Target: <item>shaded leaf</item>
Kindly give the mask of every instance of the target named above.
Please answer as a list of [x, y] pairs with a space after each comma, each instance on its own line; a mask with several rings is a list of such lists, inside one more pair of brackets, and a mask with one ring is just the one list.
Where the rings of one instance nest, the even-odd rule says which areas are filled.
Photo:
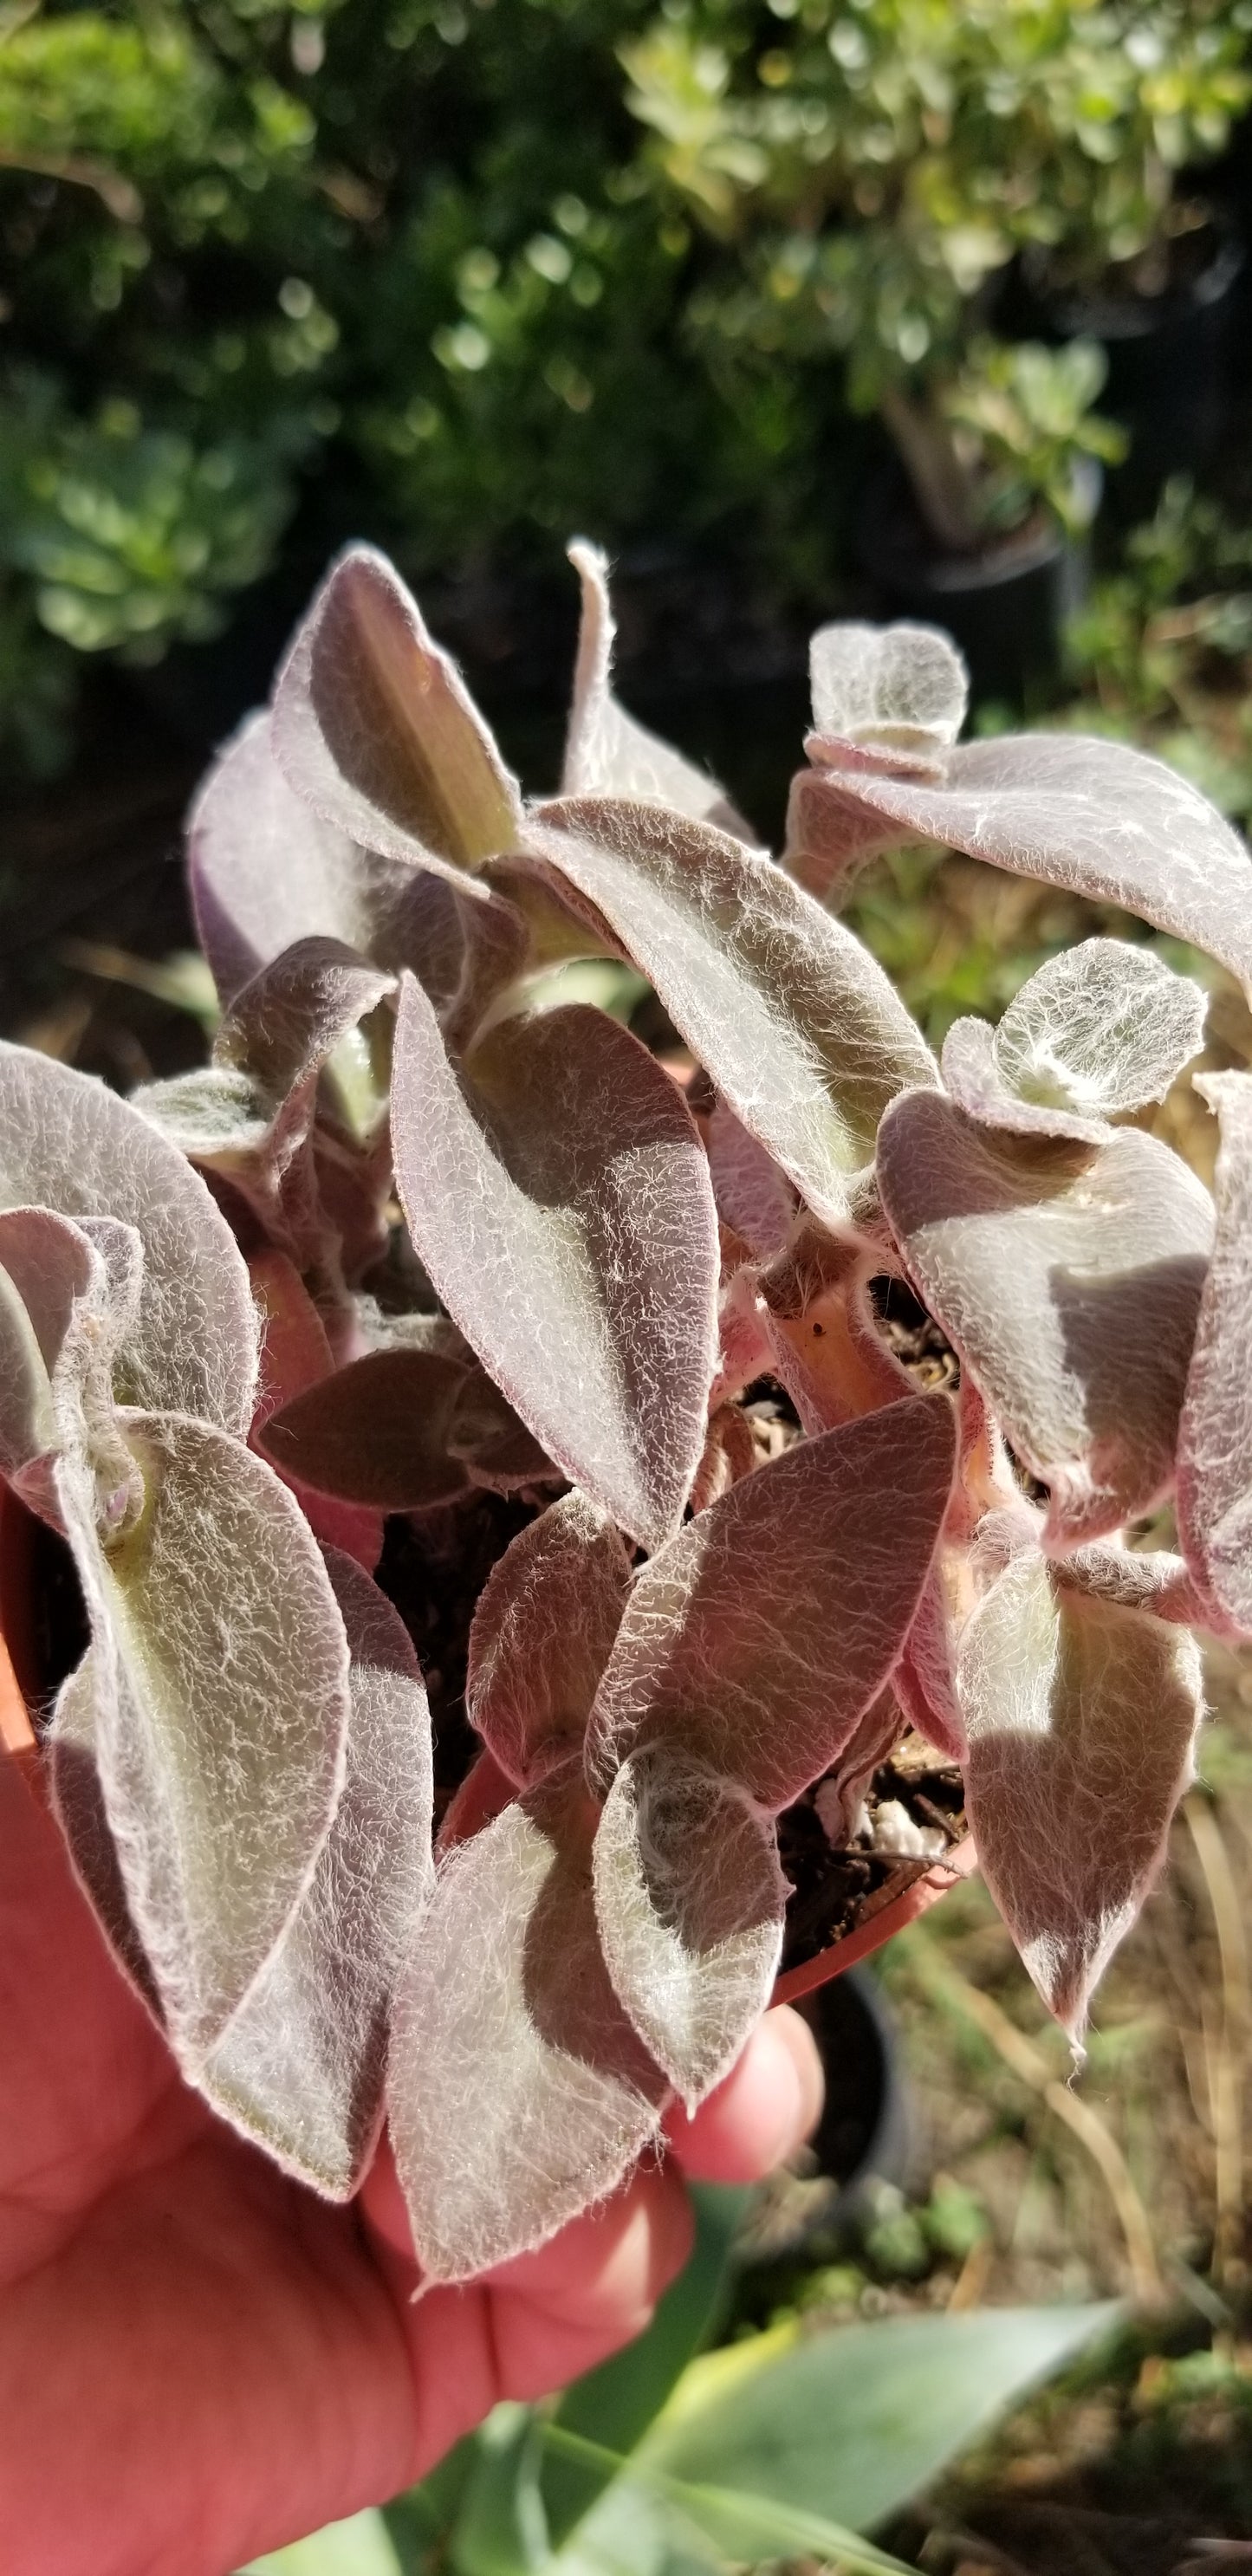
[[405, 979], [397, 1028], [392, 1123], [398, 1187], [415, 1247], [439, 1295], [495, 1381], [549, 1456], [645, 1544], [658, 1544], [681, 1513], [699, 1455], [713, 1354], [717, 1238], [707, 1165], [677, 1088], [634, 1038], [601, 1012], [575, 1005], [499, 1025], [477, 1048], [461, 1076], [449, 1062], [433, 1012], [414, 981]]
[[710, 825], [623, 800], [583, 798], [541, 807], [526, 848], [599, 908], [742, 1123], [775, 1160], [819, 1216], [838, 1224], [848, 1215], [850, 1177], [871, 1160], [878, 1121], [887, 1102], [907, 1085], [936, 1079], [930, 1052], [876, 960], [772, 863]]
[[1252, 1634], [1252, 1381], [1248, 1366], [1248, 1317], [1252, 1283], [1248, 1253], [1252, 1242], [1252, 1074], [1227, 1072], [1197, 1078], [1196, 1087], [1217, 1115], [1221, 1134], [1214, 1181], [1217, 1210], [1216, 1240], [1201, 1303], [1182, 1416], [1178, 1456], [1177, 1514], [1180, 1540], [1191, 1569], [1206, 1596], [1212, 1621]]
[[859, 1823], [864, 1794], [876, 1770], [885, 1761], [909, 1722], [892, 1686], [887, 1688], [867, 1707], [837, 1761], [816, 1786], [813, 1805], [831, 1847], [841, 1850], [852, 1838]]
[[455, 1402], [448, 1437], [449, 1456], [463, 1460], [472, 1482], [494, 1492], [511, 1493], [523, 1488], [563, 1481], [561, 1473], [487, 1374], [475, 1364], [465, 1371]]
[[97, 1642], [60, 1688], [44, 1749], [54, 1804], [76, 1876], [87, 1895], [119, 1967], [162, 2031], [165, 2026], [160, 1998], [132, 1917], [119, 1859], [107, 1817], [99, 1771], [98, 1716], [114, 1704], [117, 1690], [108, 1646]]
[[143, 1246], [144, 1268], [135, 1317], [118, 1356], [115, 1384], [120, 1398], [155, 1409], [187, 1412], [229, 1431], [245, 1432], [251, 1415], [257, 1367], [257, 1330], [245, 1265], [227, 1224], [188, 1161], [137, 1112], [98, 1082], [44, 1055], [0, 1042], [0, 1207], [40, 1205], [73, 1219], [114, 1219], [135, 1227]]
[[667, 1743], [654, 1743], [622, 1764], [605, 1801], [592, 1853], [596, 1918], [613, 1988], [647, 2048], [674, 2085], [690, 2114], [727, 2073], [768, 2004], [780, 1961], [788, 1885], [779, 1863], [776, 1829], [730, 1780], [720, 1779]]
[[600, 1949], [590, 1881], [590, 1825], [577, 1790], [554, 1785], [509, 1808], [444, 1861], [428, 1915], [395, 1996], [387, 2112], [419, 2261], [429, 2281], [466, 2279], [544, 2241], [561, 2225], [616, 2186], [656, 2131], [668, 2089], [615, 2001]]
[[498, 1763], [520, 1787], [534, 1786], [547, 1770], [580, 1754], [590, 1709], [622, 1615], [629, 1583], [629, 1559], [612, 1519], [586, 1495], [574, 1489], [519, 1533], [493, 1568], [477, 1603], [470, 1635], [466, 1687], [466, 1711]]
[[975, 1117], [1013, 1129], [1089, 1138], [1108, 1116], [1163, 1098], [1177, 1075], [1203, 1044], [1206, 998], [1198, 986], [1171, 971], [1150, 951], [1113, 940], [1090, 939], [1050, 960], [1021, 988], [994, 1030], [976, 1018], [957, 1019], [945, 1040], [941, 1067], [947, 1089]]
[[881, 627], [855, 622], [838, 622], [821, 627], [810, 640], [810, 671], [814, 731], [823, 743], [875, 747], [942, 769], [944, 754], [960, 734], [968, 699], [968, 674], [961, 655], [946, 634], [931, 626], [901, 623]]
[[198, 2081], [215, 2108], [287, 2170], [333, 2199], [348, 2198], [361, 2179], [381, 2126], [388, 2008], [396, 1979], [412, 1942], [430, 1883], [433, 1782], [429, 1708], [417, 1660], [400, 1617], [353, 1560], [330, 1548], [325, 1565], [348, 1634], [350, 1710], [344, 1789], [309, 1886], [263, 1972], [208, 2059]]
[[930, 1568], [951, 1486], [955, 1447], [952, 1411], [944, 1398], [910, 1398], [796, 1446], [735, 1485], [638, 1572], [594, 1708], [588, 1740], [588, 1775], [607, 1785], [619, 1763], [636, 1749], [663, 1740], [738, 1785], [764, 1808], [780, 1810], [832, 1764], [896, 1664]]
[[277, 1110], [313, 1080], [342, 1038], [395, 989], [393, 976], [341, 942], [323, 937], [303, 937], [290, 945], [242, 989], [221, 1022], [214, 1043], [214, 1063], [248, 1074]]
[[129, 1411], [120, 1422], [145, 1479], [143, 1514], [106, 1553], [96, 1541], [90, 1499], [67, 1469], [61, 1477], [67, 1522], [92, 1619], [96, 1741], [103, 1797], [134, 1925], [150, 1965], [179, 2060], [193, 2077], [272, 1952], [312, 1876], [341, 1794], [348, 1726], [348, 1655], [343, 1623], [315, 1542], [294, 1501], [261, 1460], [205, 1422]]
[[373, 851], [418, 866], [464, 872], [513, 847], [521, 818], [518, 794], [451, 661], [432, 643], [413, 600], [385, 558], [363, 546], [349, 548], [331, 569], [292, 645], [275, 690], [272, 741], [278, 758], [292, 785], [327, 822]]
[[718, 1099], [708, 1120], [706, 1138], [715, 1201], [720, 1219], [731, 1226], [755, 1256], [765, 1260], [783, 1248], [796, 1212], [796, 1192], [768, 1152], [734, 1114], [724, 1099]]
[[1192, 1775], [1192, 1748], [1203, 1705], [1199, 1648], [1185, 1629], [1075, 1590], [1038, 1553], [1022, 1553], [1003, 1572], [970, 1619], [961, 1641], [959, 1683], [969, 1745], [965, 1798], [981, 1869], [1028, 1970], [1049, 2008], [1076, 2040], [1081, 2036], [1091, 1993], [1113, 1952], [1136, 1917], [1162, 1863], [1170, 1819]]
[[464, 1465], [448, 1453], [448, 1436], [455, 1402], [465, 1374], [460, 1363], [430, 1352], [400, 1348], [369, 1353], [308, 1388], [267, 1419], [257, 1433], [258, 1446], [275, 1467], [316, 1491], [388, 1511], [424, 1508], [452, 1498], [468, 1485]]
[[[931, 841], [1094, 900], [1112, 903], [1205, 950], [1246, 981], [1252, 973], [1252, 860], [1237, 834], [1202, 793], [1166, 764], [1127, 744], [1073, 734], [1003, 736], [960, 746], [950, 752], [942, 784], [842, 767], [802, 774], [794, 783], [788, 825], [788, 862], [802, 883], [819, 893], [845, 865], [850, 834], [872, 830], [859, 855], [909, 841]], [[823, 851], [828, 817], [834, 848], [832, 860]]]
[[29, 1506], [59, 1529], [62, 1515], [53, 1461], [68, 1450], [92, 1495], [98, 1525], [113, 1530], [137, 1507], [139, 1476], [114, 1420], [113, 1365], [136, 1321], [142, 1287], [143, 1249], [136, 1229], [109, 1219], [89, 1218], [80, 1226], [43, 1208], [0, 1212], [0, 1310], [0, 1465]]
[[638, 797], [688, 815], [711, 820], [749, 843], [755, 837], [731, 806], [721, 785], [629, 715], [612, 694], [610, 676], [615, 629], [607, 583], [607, 559], [600, 549], [580, 539], [567, 549], [582, 586], [582, 610], [574, 686], [562, 778], [562, 795]]
[[[271, 1415], [300, 1393], [331, 1376], [335, 1366], [325, 1322], [289, 1257], [271, 1246], [248, 1260], [249, 1275], [263, 1330], [260, 1385], [250, 1439], [253, 1447], [261, 1447], [259, 1434]], [[383, 1544], [383, 1514], [370, 1507], [349, 1503], [314, 1491], [270, 1461], [296, 1493], [313, 1532], [324, 1545], [340, 1548], [370, 1574], [378, 1564]]]
[[1054, 1549], [1093, 1537], [1149, 1510], [1171, 1483], [1180, 1407], [1212, 1235], [1212, 1210], [1207, 1194], [1182, 1161], [1156, 1140], [1135, 1130], [1117, 1131], [1099, 1146], [1013, 1136], [987, 1129], [939, 1094], [920, 1090], [894, 1105], [882, 1121], [877, 1172], [884, 1203], [917, 1288], [996, 1414], [1009, 1442], [1052, 1493], [1045, 1543]]

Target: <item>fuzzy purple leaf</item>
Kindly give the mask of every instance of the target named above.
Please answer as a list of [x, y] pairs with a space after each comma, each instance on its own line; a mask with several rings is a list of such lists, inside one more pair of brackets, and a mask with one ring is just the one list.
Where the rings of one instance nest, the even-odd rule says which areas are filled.
[[1166, 764], [1126, 744], [1073, 734], [1008, 736], [965, 744], [950, 752], [942, 783], [843, 766], [800, 774], [793, 785], [786, 862], [802, 883], [821, 895], [846, 874], [858, 832], [866, 833], [858, 855], [912, 841], [934, 842], [1096, 901], [1115, 904], [1211, 954], [1245, 981], [1252, 977], [1252, 861], [1242, 841], [1207, 798]]
[[610, 796], [639, 798], [700, 819], [708, 819], [751, 844], [755, 837], [733, 808], [719, 783], [630, 716], [612, 693], [610, 677], [615, 629], [607, 583], [607, 559], [598, 547], [577, 540], [567, 550], [582, 585], [582, 610], [574, 687], [562, 778], [563, 796]]
[[591, 1814], [578, 1786], [554, 1782], [504, 1812], [449, 1854], [395, 1997], [387, 2094], [389, 2125], [419, 2261], [427, 2282], [466, 2280], [535, 2246], [619, 2183], [642, 2150], [655, 2139], [669, 2089], [616, 2001], [601, 1951], [591, 1890]]
[[613, 1988], [640, 2037], [692, 2113], [729, 2070], [769, 2002], [781, 1954], [788, 1885], [779, 1863], [776, 1828], [730, 1780], [720, 1779], [667, 1743], [654, 1743], [626, 1760], [613, 1781], [600, 1818], [593, 1854], [596, 1919]]
[[895, 755], [900, 764], [942, 770], [947, 752], [961, 731], [968, 699], [968, 674], [961, 656], [947, 635], [934, 627], [904, 623], [881, 627], [855, 622], [836, 622], [820, 629], [812, 636], [809, 661], [816, 757], [836, 756], [844, 746], [879, 748]]
[[614, 1523], [590, 1498], [576, 1489], [552, 1505], [516, 1537], [492, 1571], [477, 1604], [470, 1636], [466, 1692], [467, 1713], [501, 1767], [520, 1788], [534, 1787], [549, 1769], [580, 1755], [589, 1713], [623, 1613], [629, 1582], [629, 1559]]
[[126, 1411], [118, 1422], [144, 1480], [142, 1514], [106, 1547], [99, 1542], [91, 1482], [72, 1458], [59, 1471], [63, 1510], [92, 1621], [93, 1734], [104, 1806], [136, 1935], [150, 1967], [172, 2043], [193, 2081], [273, 1953], [312, 1878], [342, 1793], [349, 1722], [348, 1651], [343, 1622], [319, 1552], [295, 1501], [263, 1462], [214, 1427], [176, 1416]]
[[1090, 939], [1050, 960], [1020, 989], [994, 1030], [978, 1018], [957, 1019], [945, 1040], [941, 1062], [945, 1087], [969, 1113], [992, 1126], [1089, 1140], [1111, 1115], [1163, 1099], [1173, 1080], [1203, 1044], [1206, 998], [1198, 986], [1173, 972], [1149, 950], [1113, 940]]
[[414, 981], [405, 978], [396, 1036], [391, 1118], [398, 1187], [416, 1250], [445, 1305], [510, 1403], [549, 1456], [644, 1544], [658, 1545], [680, 1517], [702, 1446], [706, 1395], [713, 1364], [717, 1262], [715, 1217], [705, 1158], [681, 1097], [669, 1078], [632, 1036], [602, 1013], [576, 1004], [495, 1027], [458, 1074], [448, 1058], [433, 1010]]
[[1204, 1290], [1184, 1403], [1179, 1446], [1177, 1504], [1180, 1541], [1215, 1622], [1252, 1635], [1252, 1377], [1248, 1363], [1248, 1319], [1252, 1296], [1252, 1074], [1228, 1072], [1199, 1078], [1195, 1084], [1219, 1118], [1220, 1142], [1215, 1177], [1218, 1230]]
[[1056, 1550], [1093, 1538], [1152, 1508], [1171, 1484], [1180, 1407], [1212, 1237], [1213, 1212], [1204, 1187], [1166, 1146], [1135, 1130], [1118, 1131], [1098, 1146], [990, 1131], [941, 1094], [918, 1090], [893, 1104], [879, 1133], [878, 1174], [883, 1201], [912, 1276], [1020, 1456], [1052, 1493], [1045, 1544]]
[[764, 1809], [778, 1811], [830, 1766], [898, 1662], [931, 1566], [952, 1484], [956, 1429], [946, 1398], [908, 1398], [790, 1449], [735, 1485], [637, 1573], [593, 1711], [587, 1751], [589, 1778], [606, 1788], [619, 1764], [637, 1749], [662, 1741], [740, 1788]]
[[462, 875], [514, 846], [520, 823], [519, 794], [450, 659], [432, 643], [413, 599], [383, 556], [357, 545], [333, 565], [293, 643], [275, 690], [272, 740], [290, 783], [323, 819], [357, 843], [399, 861]]
[[99, 1083], [42, 1054], [0, 1042], [0, 1208], [39, 1205], [76, 1220], [111, 1218], [134, 1227], [143, 1245], [144, 1267], [136, 1314], [117, 1359], [117, 1394], [144, 1407], [192, 1414], [227, 1431], [244, 1432], [251, 1417], [257, 1370], [257, 1327], [244, 1263], [226, 1221], [184, 1156], [157, 1134], [140, 1114]]
[[819, 1216], [836, 1225], [847, 1217], [850, 1179], [869, 1162], [882, 1109], [903, 1087], [936, 1079], [934, 1059], [877, 961], [772, 863], [713, 826], [638, 803], [603, 798], [570, 800], [542, 806], [526, 840], [532, 855], [600, 910], [741, 1122], [769, 1153]]
[[1063, 1571], [1030, 1550], [1008, 1565], [974, 1614], [961, 1641], [960, 1684], [968, 1738], [967, 1808], [984, 1876], [1035, 1984], [1051, 2010], [1077, 2042], [1081, 2037], [1091, 1992], [1118, 1944], [1135, 1919], [1161, 1865], [1171, 1816], [1192, 1775], [1193, 1746], [1203, 1704], [1199, 1649], [1185, 1629], [1068, 1587]]
[[261, 1451], [283, 1475], [324, 1494], [390, 1511], [428, 1508], [465, 1492], [469, 1480], [463, 1462], [449, 1454], [448, 1443], [454, 1407], [466, 1372], [460, 1363], [429, 1352], [399, 1349], [370, 1353], [315, 1383], [268, 1417], [256, 1435]]
[[346, 2199], [356, 2189], [375, 2145], [383, 2114], [387, 2016], [396, 1980], [411, 1947], [430, 1886], [433, 1783], [429, 1709], [418, 1663], [403, 1623], [378, 1588], [350, 1558], [327, 1548], [325, 1565], [349, 1638], [351, 1711], [343, 1792], [310, 1884], [271, 1959], [206, 2063], [199, 2084], [216, 2109], [288, 2171], [332, 2199]]

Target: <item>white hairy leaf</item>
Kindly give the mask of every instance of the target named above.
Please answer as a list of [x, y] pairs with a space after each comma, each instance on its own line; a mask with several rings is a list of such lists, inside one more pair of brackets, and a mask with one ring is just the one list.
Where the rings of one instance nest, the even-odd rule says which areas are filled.
[[692, 2113], [728, 2071], [769, 2002], [781, 1954], [788, 1884], [780, 1868], [776, 1828], [730, 1781], [720, 1780], [668, 1743], [658, 1742], [628, 1759], [616, 1775], [601, 1815], [592, 1856], [596, 1919], [613, 1988], [640, 2036]]
[[1252, 1372], [1249, 1368], [1248, 1322], [1252, 1301], [1252, 1074], [1229, 1072], [1199, 1078], [1196, 1085], [1219, 1118], [1220, 1141], [1215, 1178], [1218, 1229], [1202, 1298], [1182, 1417], [1178, 1458], [1177, 1510], [1180, 1540], [1192, 1570], [1219, 1621], [1252, 1635]]
[[118, 1397], [151, 1409], [185, 1412], [230, 1431], [244, 1431], [250, 1421], [257, 1370], [257, 1330], [245, 1265], [226, 1221], [188, 1161], [135, 1110], [98, 1082], [42, 1054], [0, 1042], [0, 1209], [38, 1205], [75, 1220], [111, 1218], [134, 1227], [143, 1245], [144, 1266], [137, 1311], [116, 1359]]
[[1192, 1775], [1192, 1749], [1203, 1702], [1199, 1650], [1186, 1629], [1071, 1589], [1037, 1552], [1024, 1552], [1007, 1566], [967, 1624], [960, 1653], [960, 1688], [969, 1743], [965, 1799], [981, 1868], [1029, 1972], [1050, 2009], [1076, 2040], [1081, 2037], [1090, 1995], [1114, 1950], [1136, 1917], [1161, 1865], [1170, 1818]]
[[132, 1919], [154, 1977], [173, 2044], [193, 2077], [271, 1955], [312, 1876], [341, 1795], [349, 1718], [348, 1652], [343, 1623], [317, 1546], [294, 1500], [264, 1463], [211, 1425], [175, 1416], [126, 1410], [118, 1421], [145, 1481], [143, 1513], [107, 1551], [96, 1538], [92, 1498], [69, 1462], [60, 1474], [63, 1508], [92, 1617], [101, 1787]]
[[951, 1487], [955, 1458], [955, 1421], [946, 1398], [908, 1398], [796, 1446], [737, 1483], [637, 1572], [592, 1714], [587, 1751], [588, 1777], [606, 1787], [619, 1763], [637, 1748], [663, 1741], [739, 1787], [764, 1809], [779, 1811], [832, 1764], [897, 1663], [930, 1569]]
[[432, 643], [413, 599], [385, 558], [364, 546], [353, 546], [332, 567], [298, 632], [275, 689], [272, 741], [290, 782], [321, 817], [356, 843], [412, 865], [462, 873], [513, 847], [521, 820], [519, 795], [451, 660]]
[[939, 1093], [919, 1090], [894, 1104], [882, 1123], [877, 1166], [883, 1201], [912, 1276], [1020, 1456], [1052, 1494], [1045, 1543], [1055, 1550], [1093, 1538], [1152, 1508], [1171, 1484], [1181, 1402], [1213, 1231], [1212, 1202], [1187, 1166], [1158, 1141], [1131, 1128], [1090, 1146], [993, 1132]]
[[449, 1061], [433, 1010], [414, 980], [405, 978], [396, 1035], [391, 1122], [398, 1186], [414, 1245], [444, 1305], [546, 1454], [645, 1544], [657, 1545], [679, 1519], [699, 1456], [714, 1347], [717, 1264], [716, 1223], [705, 1157], [677, 1087], [631, 1035], [600, 1011], [576, 1004], [496, 1026], [458, 1073]]
[[944, 1042], [941, 1071], [948, 1091], [976, 1118], [1011, 1129], [1088, 1138], [1109, 1116], [1164, 1098], [1173, 1080], [1203, 1044], [1206, 997], [1195, 983], [1175, 974], [1150, 951], [1117, 940], [1089, 939], [1049, 961], [1021, 988], [994, 1030], [978, 1019], [957, 1019]]
[[200, 944], [212, 969], [223, 1008], [265, 966], [296, 940], [320, 935], [369, 954], [382, 865], [314, 813], [289, 784], [272, 751], [268, 710], [250, 715], [219, 754], [197, 795], [188, 822], [189, 881]]
[[607, 582], [607, 559], [599, 547], [577, 540], [566, 550], [582, 584], [582, 609], [573, 695], [562, 776], [562, 795], [575, 797], [603, 795], [638, 798], [717, 824], [749, 843], [756, 837], [732, 808], [720, 784], [628, 714], [613, 694], [610, 678], [615, 630]]
[[814, 731], [837, 743], [879, 746], [923, 762], [941, 756], [960, 734], [968, 699], [968, 674], [962, 657], [946, 634], [930, 626], [902, 623], [881, 627], [855, 622], [838, 622], [821, 627], [810, 640], [810, 672]]
[[535, 1786], [546, 1771], [580, 1754], [591, 1706], [621, 1618], [629, 1582], [629, 1558], [611, 1517], [576, 1488], [553, 1504], [514, 1539], [492, 1570], [476, 1606], [469, 1642], [466, 1700], [469, 1717], [508, 1776], [520, 1787]]
[[908, 841], [931, 841], [1096, 901], [1111, 902], [1217, 957], [1246, 982], [1252, 975], [1252, 860], [1238, 835], [1199, 790], [1160, 760], [1121, 742], [1069, 734], [1038, 734], [968, 742], [949, 753], [942, 783], [843, 766], [800, 774], [793, 785], [786, 860], [802, 883], [819, 894], [847, 871], [850, 846], [864, 830], [859, 856]]
[[429, 2282], [463, 2280], [536, 2246], [620, 2182], [644, 2147], [655, 2138], [669, 2090], [614, 1997], [600, 1946], [591, 1888], [591, 1827], [579, 1789], [552, 1784], [509, 1808], [449, 1854], [395, 1996], [387, 2093], [389, 2125], [419, 2261]]
[[402, 1621], [380, 1591], [350, 1558], [328, 1548], [325, 1565], [348, 1634], [350, 1710], [344, 1789], [309, 1886], [263, 1972], [206, 2061], [199, 2085], [216, 2109], [282, 2166], [330, 2198], [345, 2199], [354, 2191], [371, 2156], [382, 2120], [387, 2018], [395, 1982], [415, 1937], [432, 1877], [431, 1842], [433, 1783], [429, 1708], [417, 1660]]
[[936, 1068], [920, 1033], [877, 962], [772, 862], [710, 825], [639, 803], [602, 798], [569, 800], [543, 806], [527, 837], [527, 849], [605, 915], [628, 955], [653, 984], [672, 1020], [742, 1122], [821, 1217], [838, 1224], [848, 1215], [850, 1177], [868, 1164], [881, 1111], [901, 1088], [936, 1079]]

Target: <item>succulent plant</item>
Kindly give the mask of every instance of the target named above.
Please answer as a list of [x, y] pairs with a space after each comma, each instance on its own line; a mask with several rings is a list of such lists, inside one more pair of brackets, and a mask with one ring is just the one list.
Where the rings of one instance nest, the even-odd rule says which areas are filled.
[[[50, 1782], [80, 1879], [190, 2081], [283, 2163], [332, 2196], [354, 2189], [386, 2111], [427, 2277], [454, 2281], [533, 2244], [619, 2180], [677, 2098], [694, 2107], [729, 2069], [774, 1987], [787, 1901], [775, 1819], [816, 1780], [837, 1817], [910, 1723], [962, 1771], [982, 1868], [1038, 1988], [1077, 2043], [1093, 1985], [1151, 1885], [1191, 1762], [1203, 1691], [1193, 1627], [1252, 1634], [1252, 1409], [1243, 1350], [1252, 1174], [1252, 1074], [1200, 1078], [1222, 1128], [1215, 1197], [1137, 1117], [1201, 1049], [1205, 996], [1146, 945], [1094, 937], [1040, 969], [996, 1026], [958, 1020], [937, 1064], [881, 969], [829, 909], [875, 850], [921, 837], [1120, 905], [1252, 977], [1252, 861], [1211, 805], [1159, 762], [1115, 743], [1030, 736], [959, 745], [965, 674], [947, 639], [928, 629], [828, 626], [813, 641], [814, 725], [778, 865], [706, 776], [631, 720], [610, 689], [612, 626], [602, 560], [577, 547], [584, 615], [561, 794], [528, 804], [391, 567], [359, 548], [333, 566], [261, 714], [224, 749], [190, 820], [193, 902], [224, 1010], [209, 1067], [125, 1101], [20, 1047], [0, 1053], [0, 1466], [73, 1549], [92, 1637], [45, 1730]], [[465, 1707], [483, 1748], [445, 1815], [433, 1862], [430, 1716], [413, 1645], [374, 1578], [387, 1514], [467, 1511], [485, 1490], [521, 1503], [472, 1616]], [[562, 966], [587, 957], [624, 961], [651, 984], [689, 1056], [685, 1076], [603, 1011], [562, 997]], [[880, 1332], [871, 1281], [907, 1280], [960, 1363], [958, 1392], [920, 1393]], [[790, 1398], [791, 1427], [767, 1457], [745, 1398], [763, 1376]], [[1145, 1543], [1172, 1502], [1180, 1553]]]

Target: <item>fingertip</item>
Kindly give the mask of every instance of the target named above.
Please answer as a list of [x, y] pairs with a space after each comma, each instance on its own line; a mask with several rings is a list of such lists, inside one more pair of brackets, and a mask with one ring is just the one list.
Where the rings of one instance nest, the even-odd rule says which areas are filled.
[[824, 2086], [820, 2060], [810, 2029], [788, 2006], [770, 2012], [752, 2035], [732, 2073], [691, 2119], [679, 2109], [670, 2114], [666, 2126], [673, 2152], [690, 2179], [727, 2183], [759, 2181], [796, 2151], [815, 2127], [821, 2111]]

